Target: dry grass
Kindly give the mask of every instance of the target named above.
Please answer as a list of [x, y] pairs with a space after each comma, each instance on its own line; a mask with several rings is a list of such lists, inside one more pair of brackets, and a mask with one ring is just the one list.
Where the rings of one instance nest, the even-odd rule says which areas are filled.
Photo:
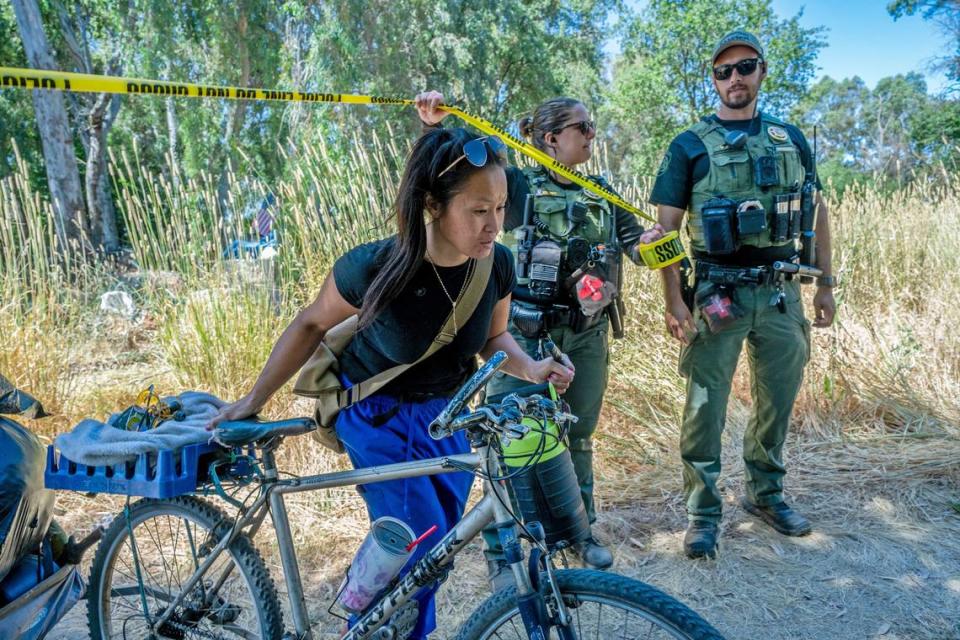
[[[831, 203], [836, 267], [841, 279], [838, 320], [834, 328], [814, 332], [814, 354], [798, 404], [788, 452], [788, 494], [817, 524], [814, 536], [793, 541], [758, 526], [735, 505], [743, 484], [739, 442], [750, 409], [745, 362], [738, 373], [730, 406], [722, 488], [728, 503], [721, 556], [716, 562], [689, 562], [678, 554], [685, 519], [680, 492], [677, 424], [683, 396], [682, 381], [675, 375], [678, 349], [663, 333], [657, 278], [639, 269], [628, 269], [628, 338], [613, 345], [611, 382], [597, 445], [601, 534], [617, 548], [619, 571], [653, 583], [692, 604], [731, 638], [960, 638], [960, 333], [956, 328], [960, 298], [960, 179], [948, 185], [912, 187], [887, 196], [864, 188]], [[212, 210], [211, 185], [201, 177], [175, 192], [160, 178], [144, 175], [134, 159], [119, 158], [112, 167], [140, 274], [119, 275], [55, 260], [46, 239], [50, 237], [46, 205], [28, 190], [21, 174], [0, 183], [0, 326], [0, 371], [50, 405], [60, 415], [33, 426], [45, 437], [67, 428], [82, 416], [101, 415], [128, 404], [139, 389], [152, 382], [165, 391], [202, 387], [232, 399], [250, 384], [283, 326], [314, 293], [336, 255], [357, 242], [387, 233], [380, 225], [395, 184], [400, 150], [378, 143], [373, 152], [334, 158], [321, 146], [298, 158], [290, 178], [273, 187], [281, 204], [281, 253], [272, 264], [227, 262], [220, 258], [225, 241], [243, 228], [223, 230], [204, 210]], [[291, 519], [311, 593], [311, 608], [321, 620], [341, 573], [366, 529], [366, 516], [355, 492], [301, 494], [290, 500]], [[485, 586], [478, 547], [472, 547], [440, 594], [445, 633], [475, 605]], [[306, 441], [283, 450], [283, 467], [300, 475], [343, 468], [347, 462]], [[116, 510], [115, 501], [64, 495], [59, 501], [63, 519], [80, 530]], [[99, 293], [112, 288], [129, 289], [143, 312], [133, 321], [104, 316], [95, 310]], [[305, 414], [310, 408], [280, 393], [267, 409], [271, 416]], [[629, 201], [644, 202], [645, 185], [622, 185]], [[272, 564], [278, 565], [271, 535], [258, 541]], [[235, 183], [232, 196], [238, 204], [251, 196]]]

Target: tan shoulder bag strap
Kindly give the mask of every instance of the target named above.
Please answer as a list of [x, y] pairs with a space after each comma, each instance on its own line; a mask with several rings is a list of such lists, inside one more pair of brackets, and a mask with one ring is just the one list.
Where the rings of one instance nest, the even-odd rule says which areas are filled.
[[375, 393], [408, 369], [425, 360], [445, 345], [450, 344], [455, 336], [455, 327], [463, 327], [473, 314], [487, 287], [492, 270], [495, 250], [489, 256], [474, 263], [468, 276], [469, 282], [462, 292], [454, 308], [424, 354], [412, 363], [394, 366], [342, 392], [338, 398], [338, 403], [341, 409], [345, 408]]

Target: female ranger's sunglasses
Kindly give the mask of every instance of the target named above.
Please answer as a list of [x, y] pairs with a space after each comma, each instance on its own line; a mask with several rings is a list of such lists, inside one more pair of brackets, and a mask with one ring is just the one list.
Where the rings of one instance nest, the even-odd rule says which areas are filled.
[[558, 134], [565, 129], [573, 127], [577, 127], [582, 135], [587, 135], [588, 131], [596, 131], [596, 125], [594, 121], [590, 120], [584, 120], [568, 124], [553, 130], [553, 134]]
[[730, 78], [734, 68], [742, 78], [748, 76], [755, 72], [761, 60], [757, 58], [744, 59], [732, 64], [722, 64], [713, 68], [713, 74], [715, 79], [719, 81], [724, 81]]
[[463, 153], [442, 171], [437, 177], [441, 177], [461, 161], [465, 158], [471, 164], [476, 167], [482, 167], [486, 165], [491, 156], [488, 153], [488, 147], [493, 157], [495, 156], [505, 160], [507, 147], [505, 143], [497, 136], [490, 135], [474, 139], [464, 144], [463, 149]]

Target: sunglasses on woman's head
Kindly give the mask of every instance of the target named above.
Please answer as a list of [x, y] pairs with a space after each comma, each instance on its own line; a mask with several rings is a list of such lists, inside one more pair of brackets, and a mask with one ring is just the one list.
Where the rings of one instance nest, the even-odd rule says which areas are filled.
[[715, 79], [719, 81], [724, 81], [730, 78], [734, 68], [740, 76], [745, 77], [753, 74], [756, 70], [760, 62], [760, 58], [747, 58], [731, 64], [722, 64], [713, 68], [713, 74]]
[[[441, 177], [461, 161], [466, 158], [469, 163], [478, 168], [485, 166], [490, 158], [494, 156], [505, 160], [507, 147], [505, 143], [497, 136], [490, 135], [474, 139], [468, 142], [463, 145], [463, 153], [442, 171], [440, 173], [437, 178]], [[490, 151], [488, 155], [488, 147]]]
[[558, 128], [553, 131], [555, 135], [568, 128], [577, 127], [582, 135], [586, 135], [589, 131], [595, 131], [596, 127], [595, 122], [591, 120], [584, 120], [572, 123], [571, 123]]

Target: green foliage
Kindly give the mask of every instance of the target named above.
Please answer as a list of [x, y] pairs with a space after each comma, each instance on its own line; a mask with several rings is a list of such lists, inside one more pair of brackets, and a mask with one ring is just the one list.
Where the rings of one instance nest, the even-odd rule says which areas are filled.
[[[29, 93], [13, 91], [0, 91], [0, 180], [16, 171], [15, 143], [30, 170], [30, 182], [36, 188], [44, 189], [46, 177], [44, 173], [39, 134], [33, 113], [33, 106]], [[4, 65], [27, 66], [25, 55], [20, 38], [0, 38], [0, 60]], [[0, 33], [9, 34], [18, 32], [11, 2], [0, 3]]]
[[[315, 91], [411, 96], [427, 88], [438, 88], [473, 111], [503, 123], [555, 94], [573, 93], [593, 105], [599, 100], [608, 15], [622, 8], [622, 0], [524, 0], [467, 2], [463, 0], [379, 0], [374, 2], [286, 0], [280, 3], [216, 0], [132, 0], [118, 4], [99, 0], [67, 5], [57, 0], [42, 4], [46, 32], [64, 70], [226, 85], [305, 89]], [[334, 143], [335, 158], [349, 152], [349, 131], [383, 131], [395, 126], [398, 137], [414, 138], [419, 126], [409, 110], [398, 117], [397, 107], [315, 106], [253, 102], [123, 97], [118, 119], [110, 132], [109, 147], [115, 155], [122, 149], [136, 156], [138, 162], [160, 174], [175, 166], [171, 181], [196, 177], [205, 172], [222, 185], [227, 168], [272, 184], [290, 169], [278, 143], [294, 154], [320, 140]], [[29, 122], [30, 106], [26, 94], [2, 92], [0, 107], [3, 122]], [[25, 64], [17, 37], [0, 43], [3, 63]], [[82, 134], [85, 108], [96, 96], [73, 96], [75, 131]], [[31, 162], [40, 151], [35, 132], [16, 134]], [[17, 33], [8, 3], [0, 9], [0, 28]], [[3, 157], [9, 158], [10, 129], [0, 123]]]
[[922, 76], [916, 72], [881, 79], [871, 91], [859, 77], [837, 81], [825, 76], [797, 104], [791, 116], [810, 136], [816, 124], [818, 139], [818, 155], [821, 160], [821, 178], [832, 177], [836, 186], [842, 187], [869, 177], [880, 181], [895, 182], [918, 175], [956, 170], [960, 162], [960, 150], [956, 145], [960, 128], [960, 104], [945, 98], [930, 96]]
[[[799, 16], [778, 17], [770, 0], [653, 0], [637, 15], [621, 0], [374, 0], [370, 2], [289, 0], [273, 3], [218, 0], [131, 0], [127, 2], [40, 0], [45, 29], [62, 69], [201, 83], [330, 91], [408, 97], [429, 87], [502, 126], [516, 120], [544, 99], [563, 94], [582, 99], [603, 125], [601, 135], [610, 141], [606, 167], [621, 178], [651, 176], [671, 138], [717, 106], [707, 60], [718, 37], [736, 26], [756, 31], [766, 46], [769, 72], [761, 93], [760, 108], [800, 123], [809, 137], [813, 123], [819, 126], [823, 175], [844, 186], [875, 174], [902, 179], [927, 163], [950, 170], [957, 166], [958, 102], [927, 96], [921, 78], [913, 74], [884, 80], [872, 92], [857, 78], [840, 81], [825, 79], [811, 87], [817, 54], [824, 44], [824, 28], [802, 28]], [[235, 211], [243, 203], [225, 203], [230, 176], [244, 176], [252, 199], [294, 174], [306, 151], [322, 144], [331, 163], [345, 163], [358, 149], [373, 152], [373, 131], [406, 143], [417, 135], [419, 126], [411, 110], [389, 106], [315, 105], [123, 96], [117, 99], [118, 116], [108, 136], [108, 150], [115, 159], [125, 154], [137, 167], [175, 187], [193, 179], [216, 192], [209, 211]], [[0, 93], [0, 178], [14, 171], [13, 140], [30, 170], [32, 187], [44, 194], [46, 183], [30, 94], [5, 90]], [[78, 158], [84, 159], [89, 112], [97, 96], [76, 94], [68, 96]], [[957, 2], [901, 0], [889, 8], [897, 16], [916, 12], [941, 22]], [[2, 64], [26, 65], [19, 37], [0, 40]], [[9, 2], [0, 4], [0, 31], [18, 33]], [[620, 40], [622, 53], [610, 68], [603, 50], [614, 39]]]
[[710, 55], [720, 37], [734, 28], [743, 27], [757, 34], [765, 47], [769, 73], [761, 91], [760, 108], [776, 115], [785, 115], [803, 93], [814, 74], [816, 54], [824, 44], [823, 28], [804, 29], [799, 22], [800, 14], [790, 18], [778, 18], [770, 0], [652, 0], [627, 28], [623, 46], [623, 56], [615, 68], [614, 81], [607, 95], [609, 106], [605, 111], [605, 120], [616, 123], [616, 149], [613, 157], [626, 156], [625, 166], [632, 171], [649, 174], [654, 170], [670, 140], [713, 109], [717, 102], [710, 75]]

